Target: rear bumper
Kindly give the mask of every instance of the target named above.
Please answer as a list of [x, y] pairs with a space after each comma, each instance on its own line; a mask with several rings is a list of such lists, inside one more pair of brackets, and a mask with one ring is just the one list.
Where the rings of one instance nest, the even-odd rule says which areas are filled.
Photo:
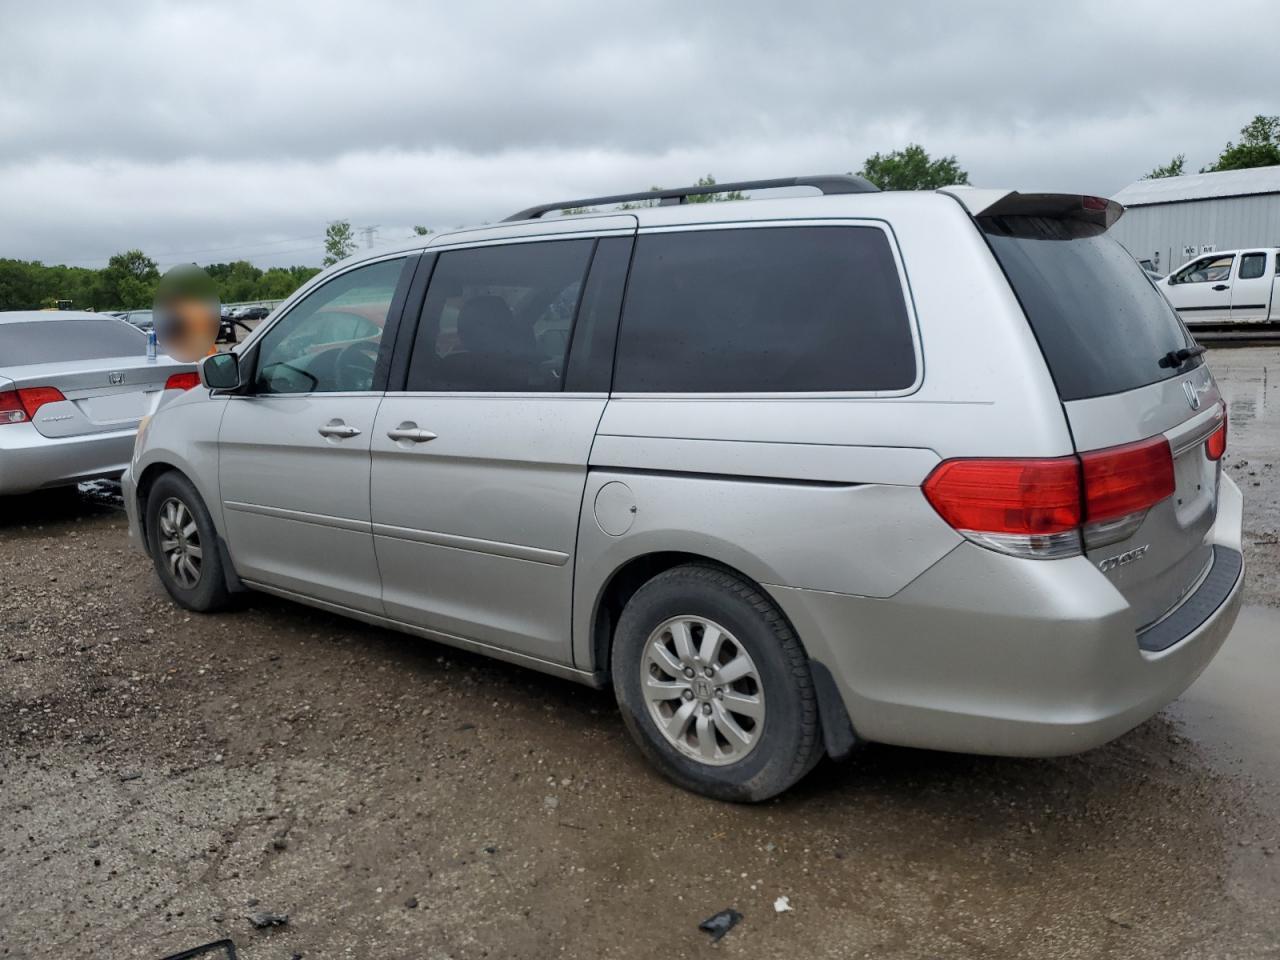
[[999, 755], [1048, 756], [1075, 753], [1105, 743], [1141, 723], [1177, 697], [1196, 679], [1220, 648], [1235, 621], [1241, 601], [1243, 569], [1239, 559], [1242, 499], [1238, 487], [1223, 475], [1217, 520], [1209, 538], [1215, 547], [1215, 568], [1163, 623], [1182, 631], [1158, 650], [1142, 648], [1131, 608], [1105, 577], [1084, 556], [1055, 561], [1020, 560], [964, 543], [892, 599], [874, 599], [772, 586], [768, 588], [795, 625], [811, 656], [830, 669], [858, 736], [864, 739], [916, 747]]
[[29, 422], [0, 426], [0, 494], [22, 494], [49, 487], [63, 486], [94, 478], [119, 476], [127, 466], [133, 450], [136, 429], [76, 437], [52, 438], [43, 436]]

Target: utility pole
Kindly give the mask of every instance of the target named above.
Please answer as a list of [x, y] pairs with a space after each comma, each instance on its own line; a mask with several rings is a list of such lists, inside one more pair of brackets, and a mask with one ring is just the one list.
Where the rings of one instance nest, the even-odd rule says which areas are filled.
[[364, 234], [367, 248], [372, 248], [374, 238], [381, 225], [370, 225], [359, 228], [362, 233]]

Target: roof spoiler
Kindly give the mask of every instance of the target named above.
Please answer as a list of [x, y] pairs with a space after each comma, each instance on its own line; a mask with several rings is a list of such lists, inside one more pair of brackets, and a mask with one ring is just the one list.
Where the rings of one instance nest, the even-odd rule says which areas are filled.
[[964, 187], [949, 187], [939, 191], [956, 199], [974, 217], [1025, 216], [1064, 220], [1076, 220], [1108, 230], [1122, 215], [1125, 209], [1120, 203], [1106, 198], [1088, 195], [1045, 193], [1025, 193]]

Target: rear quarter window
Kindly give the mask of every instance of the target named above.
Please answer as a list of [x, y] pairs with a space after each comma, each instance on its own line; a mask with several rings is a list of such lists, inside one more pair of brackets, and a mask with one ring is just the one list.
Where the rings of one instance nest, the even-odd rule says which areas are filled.
[[1027, 316], [1062, 400], [1068, 401], [1125, 392], [1179, 375], [1202, 362], [1198, 357], [1172, 367], [1160, 362], [1172, 352], [1195, 345], [1175, 311], [1124, 247], [1093, 225], [1071, 220], [1011, 216], [979, 219], [979, 224]]
[[900, 276], [885, 232], [873, 226], [758, 227], [647, 234], [638, 238], [621, 321], [614, 387], [615, 391], [665, 393], [895, 391], [911, 387], [917, 378], [914, 344]]

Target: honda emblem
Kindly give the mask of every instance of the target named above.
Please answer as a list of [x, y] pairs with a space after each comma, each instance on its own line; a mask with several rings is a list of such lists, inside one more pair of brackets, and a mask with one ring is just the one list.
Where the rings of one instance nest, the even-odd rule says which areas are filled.
[[1182, 382], [1183, 390], [1190, 407], [1194, 410], [1199, 408], [1201, 402], [1198, 392], [1190, 380]]
[[125, 380], [125, 376], [123, 372], [109, 372], [108, 379], [110, 385], [118, 385], [123, 384]]

